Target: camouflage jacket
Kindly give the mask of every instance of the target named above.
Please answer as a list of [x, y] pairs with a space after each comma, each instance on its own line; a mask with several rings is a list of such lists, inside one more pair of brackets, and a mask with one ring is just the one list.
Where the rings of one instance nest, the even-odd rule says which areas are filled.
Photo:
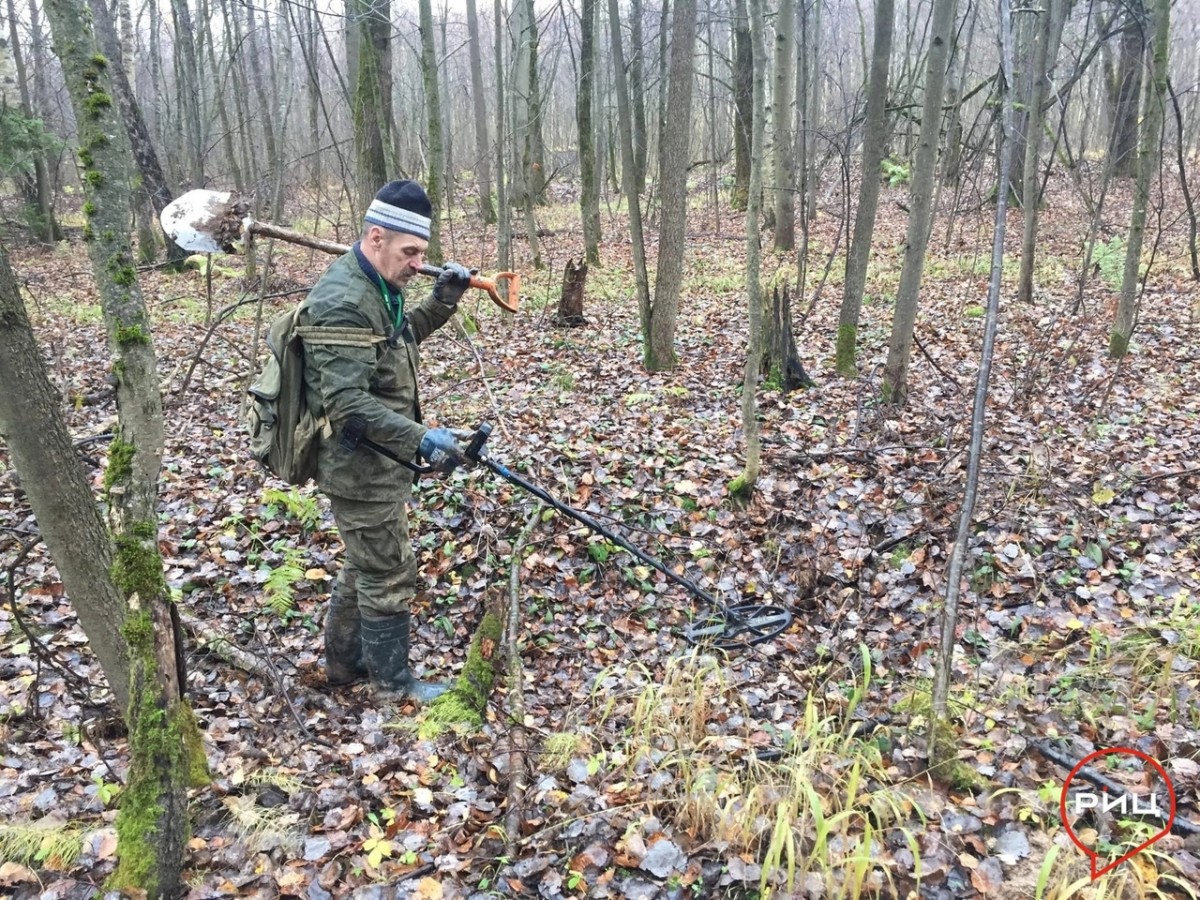
[[369, 329], [373, 334], [388, 338], [368, 348], [305, 343], [305, 396], [312, 409], [323, 409], [330, 426], [322, 437], [319, 449], [317, 483], [325, 493], [347, 498], [390, 500], [409, 494], [412, 472], [364, 446], [350, 452], [340, 446], [343, 425], [350, 416], [361, 416], [366, 422], [365, 437], [390, 449], [402, 459], [413, 460], [426, 429], [421, 420], [417, 381], [419, 362], [418, 345], [452, 316], [453, 309], [435, 300], [431, 292], [417, 308], [406, 311], [398, 329], [393, 324], [393, 311], [389, 309], [382, 279], [356, 251], [357, 246], [334, 262], [303, 301], [299, 321], [302, 325]]

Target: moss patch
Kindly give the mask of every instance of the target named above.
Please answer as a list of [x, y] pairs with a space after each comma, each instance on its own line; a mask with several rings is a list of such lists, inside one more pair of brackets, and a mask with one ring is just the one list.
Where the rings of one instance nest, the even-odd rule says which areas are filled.
[[857, 327], [853, 325], [842, 325], [838, 327], [836, 350], [836, 369], [841, 377], [852, 378], [857, 376], [856, 355]]
[[452, 688], [429, 704], [425, 711], [420, 731], [423, 736], [434, 736], [452, 725], [479, 727], [494, 685], [498, 662], [498, 653], [503, 630], [499, 617], [493, 612], [488, 612], [474, 635], [463, 670]]
[[1124, 357], [1127, 354], [1130, 340], [1128, 336], [1121, 335], [1119, 332], [1113, 331], [1110, 336], [1109, 354], [1110, 358], [1116, 359]]
[[[116, 339], [119, 345], [140, 344], [148, 344], [149, 336], [145, 329], [139, 324], [129, 326], [118, 326], [116, 333]], [[129, 268], [131, 278], [136, 281], [136, 276], [131, 268]], [[114, 274], [114, 281], [119, 284], [126, 284], [121, 281]]]
[[104, 486], [106, 493], [115, 485], [128, 481], [132, 474], [132, 463], [134, 452], [134, 445], [116, 437], [110, 444], [108, 463], [104, 478]]
[[[167, 595], [163, 574], [162, 559], [153, 540], [133, 533], [116, 537], [116, 556], [111, 571], [114, 582], [127, 598], [138, 597], [144, 602], [150, 602], [151, 598]], [[122, 628], [123, 633], [135, 629], [139, 615], [133, 615]], [[132, 646], [135, 635], [127, 633], [126, 637]]]
[[953, 726], [948, 722], [931, 719], [928, 741], [928, 753], [930, 772], [934, 777], [949, 784], [954, 790], [977, 792], [987, 787], [986, 783], [974, 769], [958, 758], [957, 751], [961, 741]]

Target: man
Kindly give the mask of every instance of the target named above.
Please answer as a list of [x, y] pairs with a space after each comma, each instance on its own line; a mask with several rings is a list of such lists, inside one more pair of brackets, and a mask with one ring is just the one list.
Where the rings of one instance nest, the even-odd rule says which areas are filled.
[[326, 675], [330, 684], [348, 684], [366, 677], [381, 691], [406, 695], [425, 703], [445, 691], [445, 686], [415, 680], [409, 666], [410, 602], [416, 592], [417, 566], [409, 538], [405, 504], [411, 494], [412, 472], [364, 446], [349, 451], [342, 440], [346, 423], [365, 428], [361, 436], [387, 448], [405, 461], [422, 456], [447, 474], [465, 458], [452, 431], [422, 425], [417, 388], [418, 344], [449, 320], [469, 282], [470, 271], [454, 262], [445, 265], [430, 295], [416, 308], [405, 308], [405, 288], [423, 264], [433, 209], [423, 188], [416, 182], [398, 179], [381, 188], [367, 211], [361, 240], [330, 266], [303, 303], [298, 324], [331, 329], [329, 340], [305, 340], [305, 386], [309, 405], [323, 410], [328, 421], [319, 445], [317, 484], [328, 497], [345, 547], [345, 561], [332, 592], [325, 625]]

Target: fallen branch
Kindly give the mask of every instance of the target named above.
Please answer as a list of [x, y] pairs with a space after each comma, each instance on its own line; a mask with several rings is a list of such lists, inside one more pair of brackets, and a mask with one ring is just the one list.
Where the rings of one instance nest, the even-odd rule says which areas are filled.
[[273, 680], [272, 669], [255, 655], [238, 647], [227, 638], [207, 624], [181, 610], [180, 615], [181, 624], [196, 640], [200, 648], [205, 649], [244, 672], [268, 680]]
[[510, 565], [509, 602], [504, 643], [508, 660], [508, 689], [510, 721], [506, 832], [507, 843], [510, 854], [521, 836], [522, 803], [528, 786], [528, 771], [526, 751], [527, 734], [524, 727], [525, 713], [522, 659], [519, 650], [519, 640], [522, 629], [522, 609], [519, 593], [519, 580], [522, 552], [541, 517], [544, 504], [539, 502], [526, 523], [514, 547]]
[[[1085, 765], [1076, 772], [1075, 776], [1107, 792], [1111, 797], [1131, 797], [1123, 785]], [[1080, 761], [1054, 748], [1049, 743], [1042, 741], [1032, 741], [1031, 746], [1047, 759], [1069, 771], [1073, 771]], [[1200, 826], [1179, 816], [1177, 811], [1176, 816], [1171, 825], [1171, 832], [1177, 835], [1188, 837], [1200, 834]], [[1147, 811], [1138, 814], [1147, 818], [1156, 819], [1161, 822], [1168, 818], [1161, 813], [1157, 815]]]

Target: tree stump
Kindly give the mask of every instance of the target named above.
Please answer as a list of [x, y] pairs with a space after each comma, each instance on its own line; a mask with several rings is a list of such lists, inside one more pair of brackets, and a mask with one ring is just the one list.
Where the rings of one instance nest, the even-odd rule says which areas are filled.
[[568, 259], [564, 272], [563, 285], [557, 309], [552, 321], [556, 327], [579, 327], [589, 324], [583, 314], [583, 303], [588, 267], [585, 261], [581, 260], [577, 263]]
[[788, 286], [784, 285], [782, 291], [777, 287], [773, 288], [767, 325], [767, 332], [763, 358], [763, 373], [771, 385], [786, 393], [801, 387], [811, 387], [814, 383], [805, 371], [798, 356], [792, 328], [791, 300]]

